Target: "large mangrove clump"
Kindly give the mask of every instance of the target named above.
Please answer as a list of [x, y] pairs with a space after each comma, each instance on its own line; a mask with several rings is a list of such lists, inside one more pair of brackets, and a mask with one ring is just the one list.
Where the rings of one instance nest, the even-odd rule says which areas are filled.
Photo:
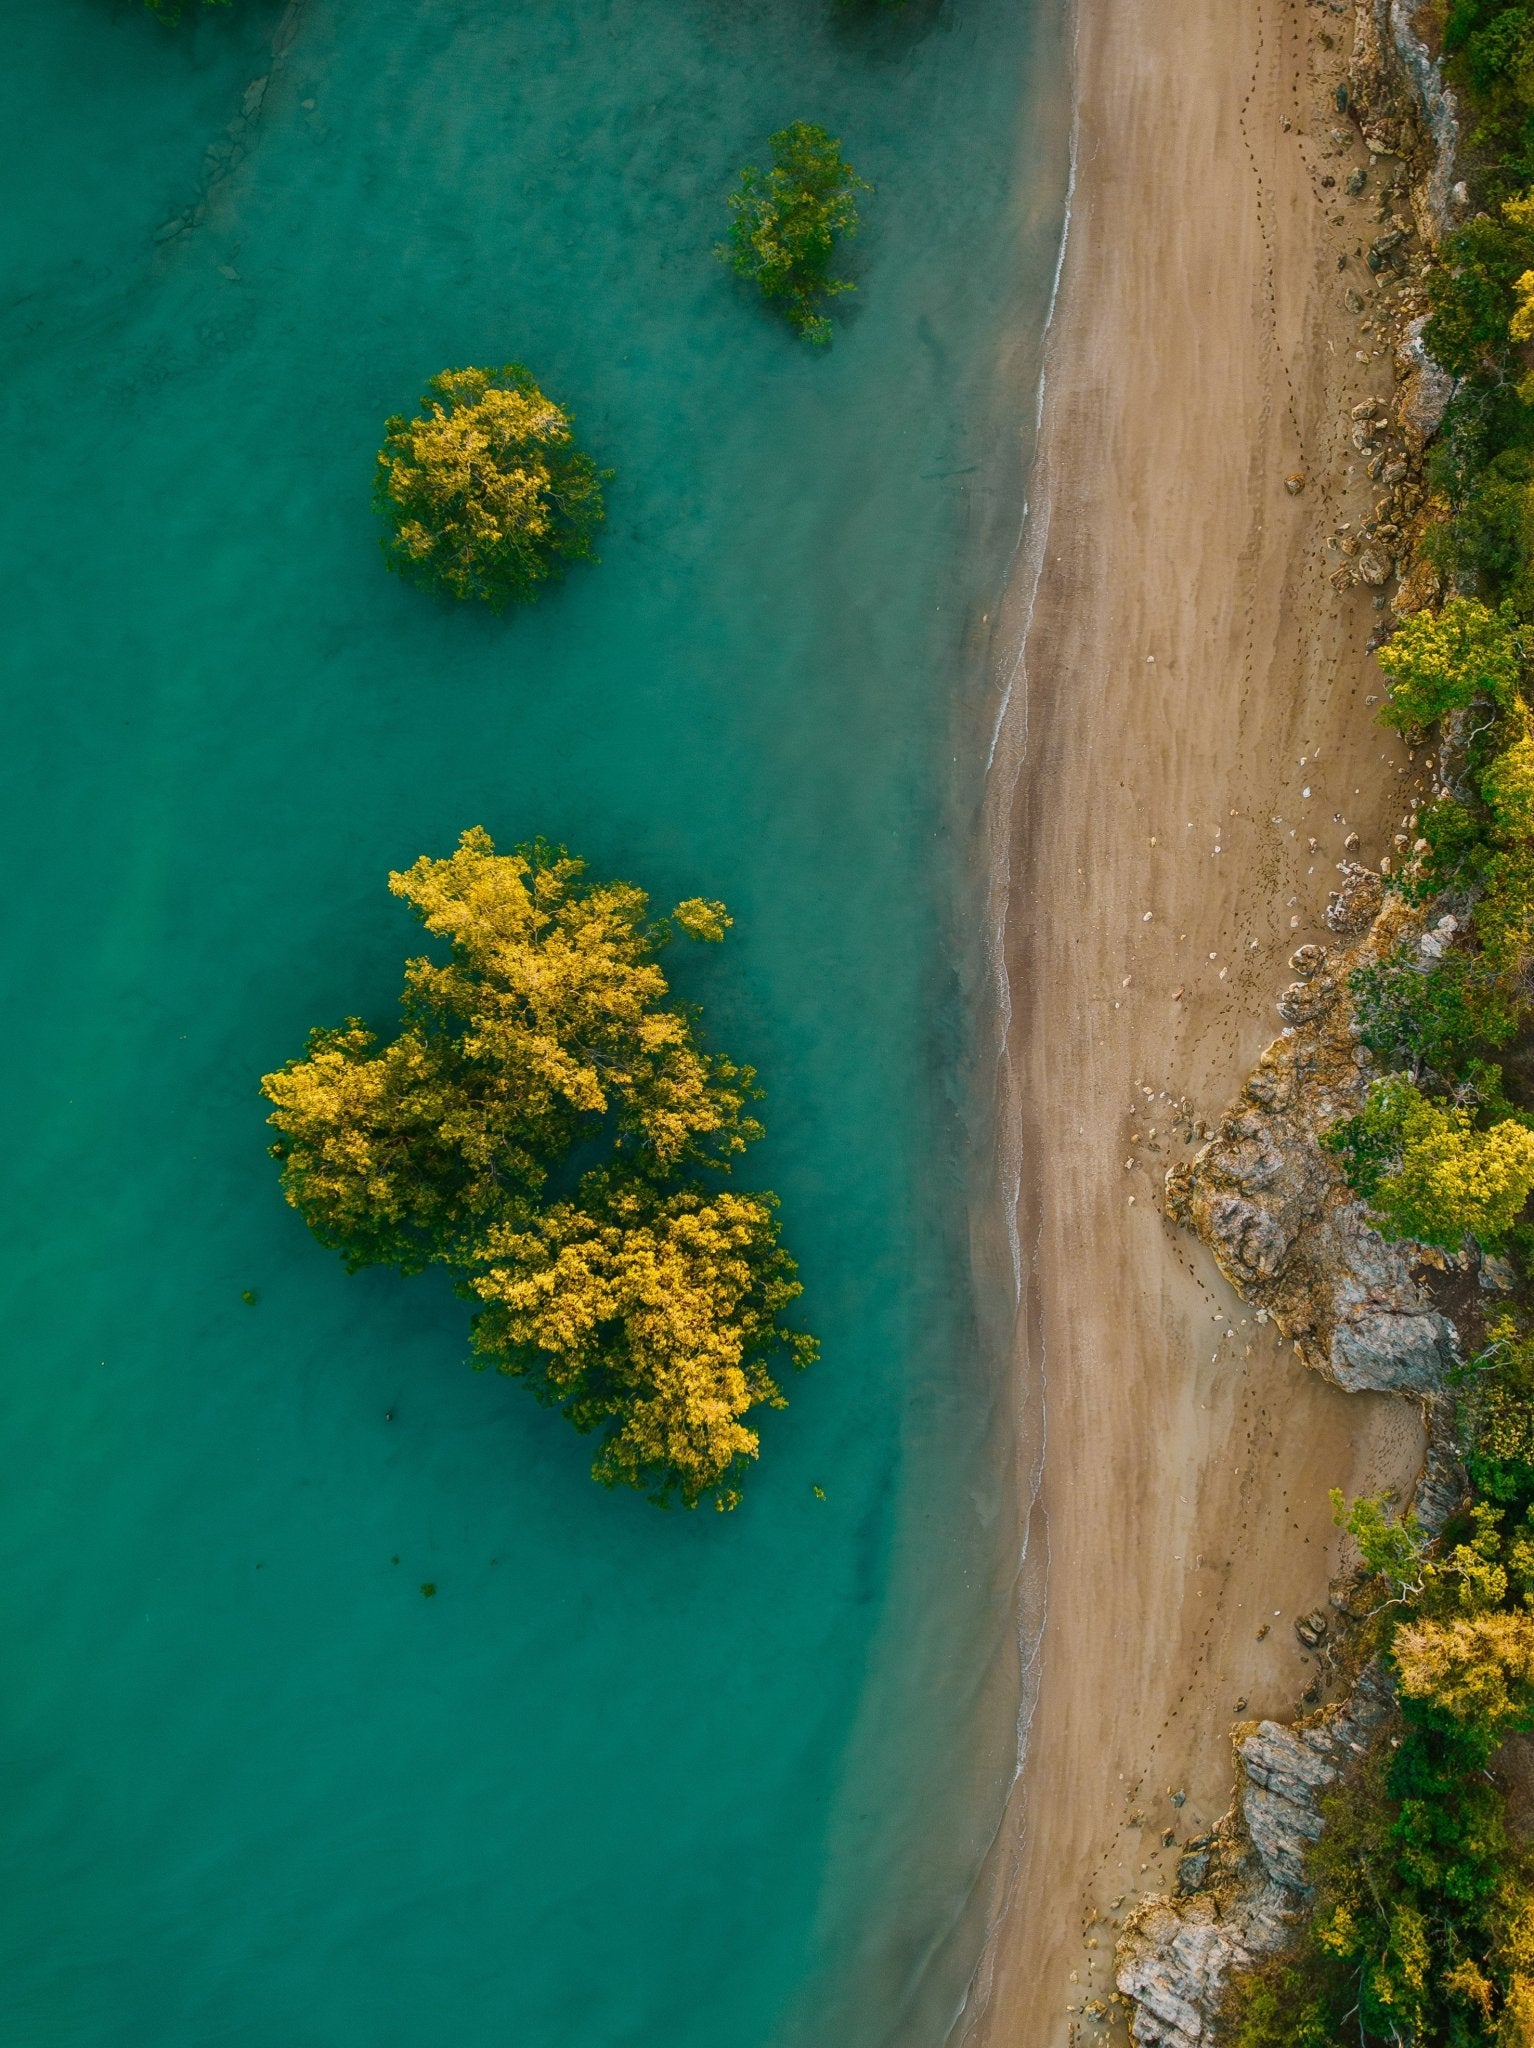
[[389, 529], [382, 542], [390, 568], [413, 582], [463, 601], [480, 600], [499, 612], [509, 603], [532, 602], [569, 561], [593, 559], [592, 537], [604, 516], [603, 473], [574, 443], [570, 416], [544, 394], [528, 370], [510, 363], [497, 369], [446, 370], [430, 380], [417, 417], [391, 416], [377, 461], [374, 497]]
[[793, 1261], [780, 1245], [775, 1197], [728, 1187], [730, 1165], [760, 1133], [753, 1071], [700, 1046], [695, 1013], [672, 997], [659, 955], [677, 930], [696, 940], [721, 941], [730, 922], [721, 904], [693, 899], [652, 922], [645, 893], [625, 882], [592, 882], [582, 861], [542, 840], [502, 855], [478, 828], [446, 859], [423, 858], [388, 883], [449, 951], [445, 962], [419, 956], [406, 962], [400, 1030], [384, 1042], [357, 1019], [311, 1033], [305, 1055], [264, 1078], [284, 1192], [316, 1236], [352, 1269], [381, 1264], [409, 1274], [442, 1264], [475, 1307], [471, 1336], [477, 1361], [519, 1378], [599, 1442], [593, 1477], [692, 1505], [709, 1496], [721, 1510], [738, 1504], [740, 1475], [759, 1450], [751, 1410], [786, 1405], [771, 1363], [808, 1364], [815, 1341], [781, 1326], [780, 1314], [801, 1291]]

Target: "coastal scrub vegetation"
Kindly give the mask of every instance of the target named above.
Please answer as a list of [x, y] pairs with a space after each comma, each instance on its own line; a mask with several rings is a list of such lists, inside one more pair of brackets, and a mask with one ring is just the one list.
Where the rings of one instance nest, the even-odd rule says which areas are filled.
[[602, 484], [612, 476], [574, 445], [571, 416], [544, 394], [527, 368], [516, 364], [444, 371], [430, 379], [418, 416], [388, 418], [375, 476], [374, 503], [389, 527], [382, 544], [390, 568], [410, 581], [462, 601], [482, 601], [499, 613], [509, 603], [530, 603], [569, 561], [594, 559], [592, 538], [604, 515]]
[[719, 943], [731, 922], [722, 903], [693, 898], [653, 921], [645, 893], [627, 882], [596, 882], [567, 850], [538, 840], [504, 855], [476, 828], [447, 859], [422, 858], [388, 883], [448, 954], [406, 961], [399, 1031], [383, 1040], [357, 1018], [311, 1032], [304, 1055], [263, 1078], [285, 1197], [349, 1270], [382, 1265], [410, 1275], [442, 1265], [474, 1310], [470, 1334], [476, 1362], [525, 1381], [539, 1399], [600, 1439], [592, 1475], [604, 1485], [632, 1485], [658, 1500], [736, 1506], [742, 1474], [760, 1447], [751, 1411], [785, 1406], [774, 1363], [809, 1364], [816, 1344], [781, 1321], [802, 1288], [780, 1239], [775, 1196], [731, 1188], [730, 1167], [761, 1134], [754, 1072], [702, 1046], [697, 1012], [673, 997], [660, 958], [675, 935]]
[[838, 239], [855, 236], [858, 226], [857, 193], [872, 190], [841, 154], [841, 145], [818, 125], [797, 121], [770, 137], [771, 169], [746, 165], [728, 202], [733, 217], [726, 242], [719, 246], [718, 255], [740, 276], [755, 284], [765, 299], [780, 310], [798, 335], [816, 345], [828, 343], [832, 332], [826, 308], [831, 299], [856, 289], [851, 281], [831, 275], [831, 261]]
[[1470, 112], [1468, 142], [1485, 159], [1487, 181], [1493, 190], [1523, 187], [1534, 181], [1534, 16], [1524, 0], [1449, 0], [1444, 27], [1445, 70], [1449, 82], [1457, 87]]
[[[1355, 1537], [1370, 1577], [1373, 1640], [1395, 1673], [1400, 1710], [1374, 1740], [1361, 1769], [1322, 1803], [1326, 1829], [1309, 1860], [1315, 1907], [1296, 1950], [1234, 1984], [1225, 2036], [1239, 2048], [1321, 2048], [1346, 2040], [1521, 2048], [1534, 2038], [1534, 1865], [1508, 1831], [1502, 1793], [1487, 1769], [1507, 1736], [1534, 1730], [1534, 1472], [1524, 1456], [1534, 1441], [1520, 1433], [1500, 1469], [1508, 1476], [1503, 1500], [1473, 1500], [1431, 1546], [1408, 1514], [1393, 1518], [1383, 1497], [1333, 1501], [1337, 1518]], [[1472, 1445], [1498, 1433], [1494, 1412], [1479, 1389], [1468, 1405], [1466, 1427]], [[1499, 1368], [1494, 1358], [1478, 1362], [1495, 1381]]]

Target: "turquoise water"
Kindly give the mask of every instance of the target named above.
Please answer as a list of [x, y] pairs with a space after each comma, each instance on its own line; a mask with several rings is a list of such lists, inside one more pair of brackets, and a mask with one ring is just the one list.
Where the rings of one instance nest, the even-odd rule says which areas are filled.
[[[987, 688], [983, 617], [1007, 570], [1065, 171], [1060, 23], [1053, 0], [918, 0], [892, 16], [805, 0], [310, 0], [283, 13], [257, 0], [167, 33], [125, 0], [51, 0], [10, 13], [4, 78], [7, 674], [4, 1433], [0, 2036], [10, 2048], [846, 2048], [941, 2039], [979, 1945], [971, 1888], [1011, 1773], [1016, 1682], [1005, 1404], [977, 1338], [964, 1189], [979, 1130], [966, 1104], [980, 891], [966, 864]], [[737, 1516], [666, 1514], [590, 1485], [589, 1447], [510, 1384], [466, 1369], [464, 1309], [436, 1281], [344, 1276], [277, 1198], [255, 1078], [348, 1009], [387, 1022], [411, 929], [383, 877], [475, 822], [507, 843], [541, 830], [656, 894], [724, 896], [739, 920], [729, 947], [680, 962], [715, 1042], [758, 1064], [771, 1092], [751, 1183], [776, 1186], [825, 1356], [777, 1418]], [[384, 574], [366, 499], [380, 424], [444, 364], [525, 359], [617, 474], [601, 555], [534, 612], [500, 621], [442, 607]], [[835, 348], [817, 357], [760, 314], [710, 258], [732, 172], [785, 119], [823, 120], [877, 188]]]

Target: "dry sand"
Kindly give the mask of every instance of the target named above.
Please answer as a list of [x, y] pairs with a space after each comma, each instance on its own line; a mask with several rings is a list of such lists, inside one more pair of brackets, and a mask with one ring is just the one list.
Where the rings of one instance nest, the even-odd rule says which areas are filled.
[[1356, 255], [1378, 231], [1375, 199], [1341, 196], [1362, 149], [1338, 147], [1331, 95], [1351, 42], [1352, 10], [1298, 0], [1079, 0], [1079, 172], [1034, 490], [1033, 562], [1022, 563], [1008, 627], [1015, 637], [1038, 571], [1037, 597], [992, 779], [992, 810], [1013, 1008], [1010, 1050], [1024, 1166], [1020, 1213], [1028, 1295], [1019, 1342], [1024, 1389], [1043, 1389], [1047, 1432], [1032, 1551], [1047, 1580], [1041, 1688], [1012, 1818], [1015, 1864], [971, 2039], [1021, 2048], [1104, 2037], [1071, 2009], [1111, 1991], [1114, 1904], [1163, 1887], [1176, 1865], [1161, 1831], [1186, 1839], [1216, 1819], [1232, 1794], [1229, 1728], [1244, 1697], [1251, 1715], [1291, 1715], [1310, 1673], [1291, 1623], [1325, 1597], [1340, 1556], [1326, 1490], [1411, 1480], [1421, 1435], [1410, 1407], [1333, 1390], [1253, 1322], [1199, 1247], [1160, 1216], [1170, 1090], [1214, 1117], [1278, 1025], [1272, 1005], [1293, 946], [1326, 935], [1320, 915], [1350, 828], [1376, 860], [1399, 821], [1406, 753], [1372, 723], [1371, 596], [1331, 590], [1326, 535], [1373, 496], [1361, 475], [1349, 482], [1348, 404], [1390, 390], [1389, 369], [1343, 301], [1372, 282]]

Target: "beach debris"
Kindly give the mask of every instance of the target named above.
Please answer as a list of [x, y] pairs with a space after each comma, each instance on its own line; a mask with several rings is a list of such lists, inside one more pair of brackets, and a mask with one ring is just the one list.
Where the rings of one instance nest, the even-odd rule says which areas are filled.
[[434, 1598], [437, 1592], [437, 1585], [431, 1581], [421, 1584], [420, 1590], [423, 1596], [428, 1599]]
[[1184, 1790], [1169, 1791], [1170, 1802], [1176, 1807], [1181, 1808], [1185, 1803], [1187, 1794]]
[[1265, 1622], [1255, 1631], [1255, 1639], [1259, 1641], [1265, 1640], [1270, 1631], [1270, 1624]]
[[245, 1306], [252, 1306], [256, 1305], [258, 1298], [256, 1290], [252, 1289], [244, 1289], [241, 1294], [240, 1299]]
[[1285, 488], [1288, 493], [1296, 496], [1302, 493], [1306, 487], [1308, 480], [1307, 474], [1300, 472], [1295, 472], [1285, 477]]

